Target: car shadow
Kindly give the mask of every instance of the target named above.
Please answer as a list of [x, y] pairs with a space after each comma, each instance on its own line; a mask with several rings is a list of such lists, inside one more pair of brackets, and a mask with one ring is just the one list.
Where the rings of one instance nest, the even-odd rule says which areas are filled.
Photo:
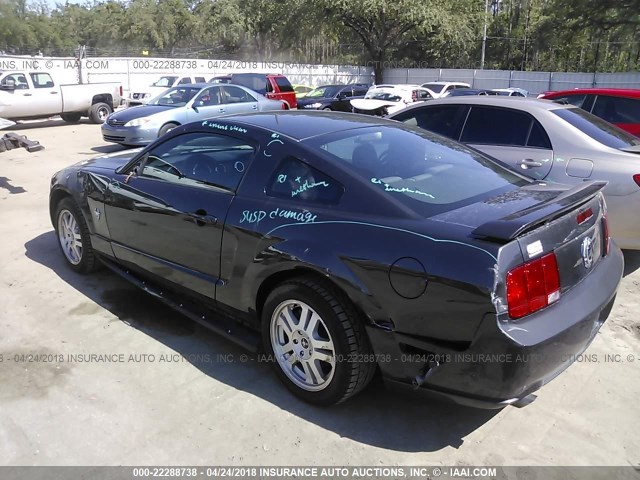
[[123, 146], [118, 144], [111, 144], [107, 145], [103, 145], [95, 147], [91, 147], [92, 152], [103, 153], [111, 153], [128, 150], [129, 148]]
[[13, 125], [2, 130], [2, 132], [17, 131], [41, 128], [45, 128], [65, 126], [70, 126], [78, 124], [92, 124], [87, 118], [83, 118], [77, 122], [66, 122], [59, 117], [52, 117], [47, 119], [39, 120], [21, 121]]
[[[97, 304], [109, 311], [121, 321], [167, 346], [210, 377], [269, 402], [303, 419], [340, 435], [365, 444], [396, 451], [415, 452], [437, 451], [448, 446], [458, 448], [463, 442], [463, 438], [498, 414], [500, 410], [480, 410], [403, 395], [384, 389], [381, 381], [378, 377], [362, 392], [343, 404], [328, 408], [315, 407], [299, 400], [286, 390], [267, 364], [248, 352], [178, 313], [168, 309], [166, 305], [135, 287], [106, 268], [85, 277], [68, 268], [59, 250], [54, 231], [49, 231], [25, 243], [26, 257], [52, 270], [59, 278]], [[243, 354], [250, 358], [243, 361]]]
[[624, 260], [624, 269], [623, 276], [626, 277], [640, 268], [640, 250], [623, 250]]

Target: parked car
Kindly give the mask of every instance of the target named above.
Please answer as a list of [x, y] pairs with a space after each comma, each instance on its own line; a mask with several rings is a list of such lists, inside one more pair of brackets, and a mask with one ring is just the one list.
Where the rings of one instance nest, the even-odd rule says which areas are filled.
[[446, 97], [468, 96], [473, 95], [494, 95], [492, 96], [498, 95], [498, 92], [492, 90], [486, 89], [459, 88], [452, 90], [446, 94]]
[[392, 115], [391, 118], [438, 133], [471, 146], [508, 164], [517, 171], [534, 179], [577, 185], [589, 180], [602, 180], [610, 182], [603, 191], [608, 205], [611, 234], [623, 249], [640, 249], [640, 222], [637, 217], [640, 210], [640, 140], [595, 116], [578, 108], [541, 100], [510, 97], [484, 97], [441, 99]]
[[298, 99], [298, 109], [305, 109], [343, 111], [348, 112], [352, 111], [352, 106], [350, 102], [353, 99], [364, 98], [369, 88], [366, 84], [338, 85], [326, 85], [318, 87], [309, 93], [302, 99]]
[[142, 106], [133, 107], [111, 114], [102, 127], [103, 140], [129, 146], [141, 146], [146, 145], [178, 126], [189, 122], [208, 119], [228, 114], [256, 111], [285, 109], [283, 102], [268, 99], [247, 88], [231, 84], [219, 85], [204, 83], [196, 83], [171, 88]]
[[29, 72], [23, 71], [0, 71], [0, 117], [9, 120], [22, 120], [44, 118], [59, 115], [65, 122], [77, 122], [83, 117], [88, 117], [92, 123], [102, 123], [113, 110], [120, 105], [122, 97], [122, 85], [117, 82], [110, 82], [86, 84], [57, 84], [48, 72], [36, 71]]
[[544, 93], [541, 98], [557, 101], [562, 101], [581, 108], [603, 119], [636, 136], [640, 137], [640, 89], [591, 88], [587, 88]]
[[433, 98], [440, 98], [445, 96], [451, 92], [457, 89], [462, 89], [471, 88], [470, 84], [462, 82], [435, 81], [434, 81], [432, 82], [428, 82], [421, 85], [424, 88], [428, 88], [432, 93]]
[[163, 92], [167, 89], [175, 86], [184, 85], [195, 83], [201, 83], [205, 82], [205, 77], [201, 76], [193, 76], [165, 75], [167, 76], [162, 76], [148, 87], [145, 87], [141, 89], [136, 89], [130, 93], [126, 101], [126, 106], [128, 107], [146, 104], [150, 99], [155, 97]]
[[[139, 152], [128, 151], [84, 161], [56, 173], [51, 180], [50, 214], [64, 259], [75, 272], [92, 271], [100, 261], [130, 281], [191, 318], [255, 351], [261, 348], [284, 384], [301, 399], [323, 405], [342, 402], [363, 389], [378, 369], [389, 383], [430, 392], [467, 404], [497, 408], [517, 402], [556, 376], [585, 350], [609, 314], [624, 266], [621, 251], [607, 237], [606, 208], [600, 191], [604, 183], [584, 182], [571, 189], [528, 180], [476, 151], [439, 136], [389, 120], [344, 112], [254, 112], [180, 126]], [[479, 356], [510, 360], [476, 361]]]
[[269, 99], [284, 101], [288, 110], [297, 108], [297, 101], [294, 89], [287, 77], [281, 74], [247, 73], [236, 73], [231, 75], [231, 80], [233, 84], [241, 85], [254, 91], [264, 96]]
[[293, 84], [292, 86], [296, 95], [296, 98], [299, 99], [304, 97], [310, 92], [314, 90], [314, 87], [308, 85], [302, 84]]
[[529, 93], [528, 91], [520, 88], [514, 87], [507, 88], [503, 88], [491, 89], [495, 92], [502, 96], [509, 96], [528, 97]]
[[349, 100], [354, 112], [380, 116], [382, 116], [393, 113], [405, 108], [410, 104], [429, 100], [433, 98], [433, 93], [428, 89], [415, 85], [408, 85], [400, 84], [398, 85], [379, 85], [370, 87], [364, 97], [365, 98]]

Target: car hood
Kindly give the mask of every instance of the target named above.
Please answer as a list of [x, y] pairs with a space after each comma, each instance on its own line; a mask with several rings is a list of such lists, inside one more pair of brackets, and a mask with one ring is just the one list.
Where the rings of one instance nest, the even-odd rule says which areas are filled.
[[118, 121], [127, 122], [134, 119], [150, 116], [167, 110], [175, 109], [177, 107], [165, 106], [143, 105], [141, 106], [134, 106], [112, 114], [108, 119], [113, 119]]
[[77, 167], [113, 171], [126, 164], [143, 149], [141, 148], [136, 148], [123, 151], [120, 151], [96, 157], [89, 160], [85, 160], [76, 164]]

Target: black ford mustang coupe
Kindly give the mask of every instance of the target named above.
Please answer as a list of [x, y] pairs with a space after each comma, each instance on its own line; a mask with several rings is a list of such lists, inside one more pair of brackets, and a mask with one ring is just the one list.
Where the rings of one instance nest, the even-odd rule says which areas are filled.
[[50, 213], [65, 260], [76, 272], [87, 273], [101, 263], [188, 316], [252, 350], [263, 349], [287, 387], [304, 400], [323, 405], [341, 402], [363, 389], [378, 369], [385, 381], [477, 406], [498, 407], [518, 402], [562, 371], [587, 347], [610, 312], [623, 269], [622, 253], [609, 238], [601, 183], [586, 183], [572, 189], [527, 180], [493, 160], [450, 140], [388, 120], [350, 114], [299, 111], [245, 114], [178, 127], [141, 151], [112, 154], [85, 161], [58, 172], [51, 180]]

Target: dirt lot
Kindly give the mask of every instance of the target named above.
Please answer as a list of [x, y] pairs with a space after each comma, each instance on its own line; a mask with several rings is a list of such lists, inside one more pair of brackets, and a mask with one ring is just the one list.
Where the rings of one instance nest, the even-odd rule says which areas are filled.
[[[244, 351], [175, 313], [107, 271], [85, 277], [74, 274], [64, 265], [48, 215], [48, 191], [51, 174], [69, 164], [121, 148], [102, 142], [99, 126], [48, 121], [9, 128], [41, 142], [47, 149], [31, 155], [21, 148], [0, 154], [0, 235], [2, 247], [0, 266], [0, 421], [0, 465], [190, 465], [194, 464], [247, 465], [640, 465], [640, 287], [640, 254], [625, 254], [627, 266], [613, 312], [583, 359], [538, 392], [538, 400], [525, 408], [509, 407], [501, 411], [482, 411], [399, 396], [375, 384], [344, 405], [328, 409], [316, 409], [293, 398], [263, 363], [239, 361]], [[92, 361], [80, 354], [122, 354], [125, 361], [111, 364]], [[62, 361], [29, 361], [29, 354]], [[616, 361], [605, 361], [606, 354], [620, 354]]]

